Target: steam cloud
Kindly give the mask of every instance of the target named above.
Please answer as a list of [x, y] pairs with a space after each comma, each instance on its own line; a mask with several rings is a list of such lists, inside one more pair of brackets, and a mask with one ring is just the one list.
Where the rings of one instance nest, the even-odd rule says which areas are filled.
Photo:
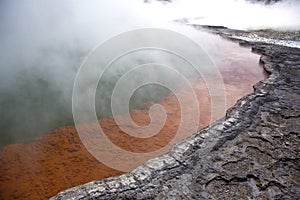
[[[183, 30], [168, 22], [182, 17], [199, 18], [198, 22], [205, 24], [223, 25], [236, 28], [274, 27], [278, 28], [299, 29], [300, 17], [298, 13], [300, 6], [298, 1], [286, 1], [267, 6], [246, 3], [245, 1], [177, 0], [165, 5], [160, 2], [153, 1], [147, 4], [139, 0], [127, 1], [123, 0], [77, 1], [66, 0], [54, 1], [44, 1], [26, 0], [16, 1], [5, 0], [0, 2], [0, 42], [1, 46], [0, 61], [0, 111], [1, 115], [0, 126], [1, 130], [0, 145], [29, 139], [60, 126], [73, 123], [71, 108], [71, 99], [74, 80], [77, 70], [88, 52], [96, 45], [119, 33], [139, 28], [156, 27]], [[105, 90], [96, 95], [104, 101], [98, 105], [103, 116], [110, 115], [105, 106], [109, 100]], [[110, 72], [100, 88], [106, 83], [111, 87], [117, 76], [121, 76], [118, 70]], [[123, 67], [137, 64], [145, 61], [133, 58], [129, 61], [125, 61]], [[155, 61], [160, 55], [154, 55], [149, 57], [147, 61]], [[151, 95], [147, 97], [143, 97], [141, 101], [159, 98]], [[196, 35], [186, 28], [187, 34], [193, 37]], [[158, 89], [158, 96], [167, 92]], [[213, 47], [203, 43], [209, 49], [213, 51]], [[148, 90], [141, 95], [149, 94]], [[175, 62], [168, 59], [170, 63]]]
[[299, 14], [300, 6], [300, 2], [297, 0], [283, 0], [276, 3], [272, 3], [267, 5], [262, 2], [269, 2], [267, 1], [259, 2], [259, 0], [248, 1], [242, 0], [226, 0], [222, 1], [216, 0], [172, 0], [171, 3], [166, 3], [163, 8], [157, 1], [149, 1], [152, 8], [152, 12], [159, 18], [167, 20], [186, 18], [191, 19], [191, 23], [197, 23], [205, 25], [220, 25], [230, 27], [230, 28], [245, 29], [270, 28], [282, 30], [299, 30], [300, 26], [300, 12]]

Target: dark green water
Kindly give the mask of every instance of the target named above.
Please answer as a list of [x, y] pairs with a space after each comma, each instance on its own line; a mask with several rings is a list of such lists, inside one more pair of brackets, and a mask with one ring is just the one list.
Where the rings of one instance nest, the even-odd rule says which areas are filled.
[[[73, 62], [66, 62], [66, 66], [58, 69], [49, 57], [53, 54], [43, 54], [44, 58], [40, 57], [34, 62], [27, 64], [30, 65], [23, 68], [19, 66], [9, 66], [19, 68], [17, 72], [9, 77], [2, 79], [2, 86], [0, 89], [0, 111], [1, 115], [0, 126], [0, 146], [13, 143], [26, 142], [45, 134], [58, 127], [74, 124], [72, 113], [72, 90], [76, 72], [83, 58], [83, 53], [76, 53], [69, 55], [69, 59]], [[121, 59], [106, 70], [104, 76], [100, 79], [95, 97], [96, 103], [95, 105], [98, 119], [111, 116], [110, 98], [115, 85], [121, 76], [133, 67], [155, 61], [155, 56], [151, 56], [151, 52], [142, 52], [141, 55], [127, 56], [127, 58]], [[129, 103], [129, 110], [141, 108], [145, 103], [158, 100], [170, 93], [170, 90], [162, 86], [155, 84], [149, 84], [139, 88], [133, 93]], [[152, 70], [146, 73], [147, 76], [152, 76], [154, 80], [164, 79], [174, 84], [179, 86], [180, 82], [172, 77], [167, 70], [162, 70], [158, 73]], [[184, 65], [184, 61], [176, 60], [171, 61], [183, 67], [181, 73], [188, 77], [192, 77], [194, 73], [188, 70]], [[137, 79], [143, 79], [144, 73], [127, 82], [134, 84]], [[39, 64], [38, 60], [43, 60]], [[59, 51], [54, 53], [58, 55]], [[56, 64], [61, 65], [61, 62]]]

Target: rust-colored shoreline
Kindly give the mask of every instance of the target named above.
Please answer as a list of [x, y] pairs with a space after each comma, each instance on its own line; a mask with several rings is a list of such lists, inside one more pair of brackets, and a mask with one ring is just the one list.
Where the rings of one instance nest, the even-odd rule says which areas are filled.
[[[86, 150], [79, 137], [74, 126], [68, 126], [56, 129], [49, 133], [26, 144], [16, 144], [8, 145], [0, 150], [0, 199], [46, 199], [65, 189], [94, 180], [98, 180], [108, 177], [122, 174], [123, 172], [110, 168], [97, 160]], [[238, 99], [253, 91], [252, 87], [255, 83], [264, 78], [263, 69], [258, 66], [259, 55], [250, 54], [250, 50], [241, 48], [233, 50], [235, 44], [231, 44], [232, 46], [226, 49], [220, 48], [224, 55], [219, 68], [222, 75], [225, 88], [227, 101], [226, 108], [233, 106]], [[110, 140], [115, 144], [128, 151], [135, 152], [149, 152], [160, 148], [164, 146], [173, 138], [177, 131], [180, 121], [180, 109], [178, 101], [174, 95], [168, 95], [159, 102], [165, 109], [168, 113], [168, 117], [164, 127], [157, 135], [147, 139], [136, 138], [129, 136], [125, 133], [117, 126], [112, 118], [107, 118], [99, 120], [100, 125]], [[199, 101], [200, 115], [199, 129], [208, 125], [210, 121], [210, 102], [209, 93], [206, 86], [202, 80], [193, 80], [192, 85]], [[149, 123], [148, 109], [151, 102], [144, 109], [131, 111], [131, 116], [137, 124], [142, 125]], [[187, 137], [193, 133], [187, 129], [182, 137]], [[180, 91], [184, 96], [184, 87]], [[190, 98], [188, 95], [184, 98]], [[92, 129], [91, 126], [86, 129]]]

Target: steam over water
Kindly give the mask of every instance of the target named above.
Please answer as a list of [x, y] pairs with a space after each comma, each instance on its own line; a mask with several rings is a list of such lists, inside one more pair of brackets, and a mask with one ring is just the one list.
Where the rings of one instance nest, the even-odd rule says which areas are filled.
[[[213, 59], [218, 59], [218, 54], [215, 50], [215, 45], [208, 35], [171, 22], [173, 20], [188, 17], [198, 23], [206, 24], [223, 25], [235, 28], [276, 28], [299, 29], [299, 1], [287, 1], [269, 6], [246, 3], [242, 0], [238, 1], [180, 0], [165, 4], [158, 2], [145, 3], [139, 0], [127, 1], [118, 0], [82, 1], [8, 1], [0, 1], [0, 111], [1, 115], [0, 124], [0, 145], [29, 140], [60, 126], [73, 124], [72, 109], [72, 89], [77, 70], [88, 53], [97, 45], [118, 34], [135, 29], [152, 27], [169, 29], [181, 32], [201, 44]], [[150, 62], [154, 63], [163, 59], [172, 66], [179, 61], [156, 54], [145, 52], [122, 60], [107, 71], [96, 94], [96, 101], [97, 117], [102, 118], [110, 115], [110, 93], [119, 77], [131, 67], [141, 63]], [[170, 92], [165, 88], [153, 85], [139, 90], [132, 99], [130, 103], [131, 109], [138, 108], [148, 101], [158, 100]], [[166, 73], [154, 74], [149, 73], [150, 75], [172, 81], [176, 84], [176, 80]], [[194, 72], [188, 69], [184, 72], [191, 78]]]
[[300, 30], [300, 23], [298, 19], [300, 19], [300, 1], [296, 0], [284, 0], [273, 3], [267, 5], [263, 3], [252, 3], [255, 2], [259, 2], [259, 0], [248, 1], [242, 0], [198, 0], [173, 0], [172, 3], [168, 3], [163, 7], [153, 0], [151, 6], [151, 10], [147, 13], [155, 12], [155, 14], [158, 18], [162, 18], [168, 20], [185, 18], [191, 23], [198, 23], [204, 25], [219, 25], [239, 29], [248, 29], [269, 28], [283, 30]]

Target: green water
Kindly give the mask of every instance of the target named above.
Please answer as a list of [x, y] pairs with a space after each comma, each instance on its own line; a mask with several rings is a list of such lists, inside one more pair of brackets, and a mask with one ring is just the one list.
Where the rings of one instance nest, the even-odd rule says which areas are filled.
[[[33, 62], [31, 66], [21, 69], [17, 73], [10, 77], [9, 84], [3, 84], [0, 88], [0, 111], [1, 115], [0, 126], [0, 146], [13, 143], [26, 142], [43, 135], [58, 127], [74, 124], [72, 113], [72, 91], [76, 73], [82, 59], [77, 53], [72, 56], [73, 61], [63, 68], [54, 70], [51, 62], [45, 54], [45, 62]], [[110, 97], [117, 81], [129, 68], [149, 62], [149, 58], [144, 56], [138, 55], [138, 59], [131, 57], [121, 60], [113, 65], [105, 72], [104, 76], [100, 79], [95, 97], [97, 115], [98, 119], [111, 116], [111, 104]], [[170, 93], [170, 90], [162, 86], [150, 84], [139, 88], [133, 93], [129, 103], [129, 110], [141, 108], [146, 103], [152, 101], [158, 101], [163, 97]], [[161, 70], [160, 73], [153, 72], [146, 73], [149, 77], [150, 75], [155, 79], [165, 79], [175, 85], [180, 85], [179, 81], [175, 80], [167, 71]], [[186, 70], [182, 74], [192, 77], [193, 73]], [[178, 63], [185, 69], [183, 61], [174, 60]], [[136, 79], [143, 79], [143, 77], [136, 77]], [[130, 82], [135, 82], [135, 80], [127, 80]]]

